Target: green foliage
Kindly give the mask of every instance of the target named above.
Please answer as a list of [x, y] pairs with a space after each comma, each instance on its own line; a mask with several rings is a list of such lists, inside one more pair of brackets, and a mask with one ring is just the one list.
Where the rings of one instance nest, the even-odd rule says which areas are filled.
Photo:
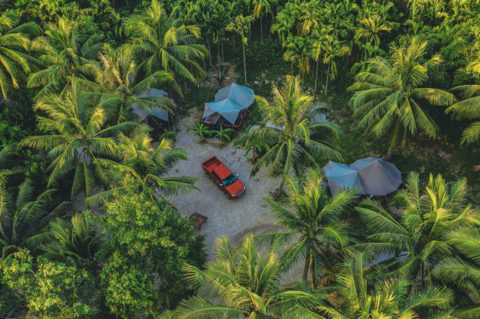
[[95, 289], [93, 278], [84, 270], [78, 267], [72, 260], [68, 260], [67, 263], [57, 263], [48, 261], [44, 258], [38, 257], [34, 266], [34, 259], [27, 250], [20, 250], [4, 259], [0, 260], [0, 276], [2, 279], [1, 283], [11, 288], [14, 292], [25, 300], [29, 314], [46, 318], [93, 318], [96, 312], [93, 306]]
[[229, 240], [224, 236], [216, 240], [215, 247], [216, 258], [204, 271], [193, 265], [187, 265], [183, 268], [186, 277], [189, 282], [198, 288], [198, 297], [192, 297], [182, 301], [176, 311], [176, 315], [180, 318], [195, 318], [200, 315], [206, 319], [223, 317], [230, 318], [237, 318], [247, 316], [251, 318], [265, 317], [274, 318], [293, 318], [301, 314], [306, 314], [306, 318], [312, 318], [316, 307], [327, 304], [325, 300], [330, 294], [326, 288], [312, 289], [306, 284], [299, 282], [283, 286], [279, 284], [280, 278], [284, 272], [280, 258], [283, 242], [279, 239], [274, 241], [273, 245], [267, 249], [263, 250], [256, 244], [252, 235], [247, 235], [238, 247], [231, 249]]
[[282, 175], [282, 183], [278, 191], [278, 195], [281, 193], [285, 176], [293, 169], [299, 177], [306, 167], [319, 168], [320, 162], [329, 159], [341, 159], [341, 155], [335, 148], [335, 143], [340, 137], [338, 127], [334, 123], [323, 120], [312, 122], [311, 118], [317, 113], [325, 109], [324, 105], [312, 104], [313, 97], [304, 92], [301, 86], [299, 77], [294, 78], [288, 77], [281, 89], [273, 86], [274, 103], [272, 105], [265, 97], [255, 96], [265, 123], [269, 120], [270, 124], [252, 131], [236, 139], [236, 145], [247, 146], [258, 144], [272, 145], [271, 149], [259, 159], [252, 169], [251, 176], [255, 175], [262, 166], [270, 166], [267, 176], [278, 174]]
[[231, 141], [231, 139], [230, 135], [235, 132], [235, 130], [230, 128], [224, 129], [222, 125], [220, 128], [220, 131], [212, 131], [213, 135], [220, 140], [221, 145], [223, 145], [223, 141], [225, 140], [227, 141]]
[[106, 304], [114, 313], [120, 316], [133, 317], [139, 312], [145, 311], [150, 314], [158, 312], [159, 301], [163, 308], [174, 308], [180, 296], [189, 292], [188, 284], [183, 280], [182, 275], [179, 271], [185, 262], [201, 267], [206, 260], [206, 254], [202, 247], [203, 237], [194, 237], [194, 230], [189, 219], [180, 217], [179, 212], [165, 201], [152, 200], [150, 191], [145, 189], [139, 193], [136, 183], [131, 179], [126, 179], [124, 186], [124, 192], [115, 192], [112, 199], [105, 203], [108, 214], [99, 220], [104, 229], [103, 232], [111, 235], [98, 256], [102, 259], [106, 258], [107, 262], [101, 274], [101, 281], [105, 288]]
[[213, 136], [211, 135], [215, 132], [210, 130], [209, 130], [207, 126], [202, 123], [198, 122], [196, 123], [196, 127], [192, 128], [190, 128], [187, 130], [194, 131], [196, 136], [197, 134], [201, 139], [202, 142], [204, 140], [206, 136]]
[[[292, 210], [268, 198], [264, 198], [279, 221], [274, 224], [284, 226], [288, 231], [256, 236], [254, 240], [263, 241], [272, 241], [281, 237], [287, 242], [295, 242], [282, 254], [283, 267], [290, 269], [300, 261], [304, 263], [303, 281], [307, 281], [308, 272], [311, 272], [311, 284], [314, 289], [321, 282], [332, 285], [336, 280], [336, 275], [338, 268], [338, 264], [332, 256], [331, 248], [338, 250], [348, 246], [350, 240], [344, 228], [338, 224], [342, 214], [353, 201], [357, 199], [356, 189], [343, 191], [330, 198], [328, 197], [326, 187], [320, 187], [323, 177], [321, 171], [311, 170], [303, 181], [287, 177], [285, 181], [289, 190], [289, 201], [288, 206], [294, 206]], [[322, 269], [322, 275], [320, 275], [319, 269]]]

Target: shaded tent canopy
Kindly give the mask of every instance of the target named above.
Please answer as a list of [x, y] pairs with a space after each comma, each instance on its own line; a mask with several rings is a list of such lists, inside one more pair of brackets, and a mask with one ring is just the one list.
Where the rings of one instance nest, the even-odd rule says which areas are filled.
[[249, 88], [232, 83], [231, 85], [219, 90], [215, 96], [215, 102], [206, 103], [204, 112], [202, 116], [202, 120], [216, 113], [222, 116], [226, 120], [234, 125], [241, 111], [244, 110], [254, 103], [255, 98], [254, 95], [254, 91]]
[[[148, 116], [151, 115], [165, 121], [169, 121], [169, 115], [168, 111], [158, 107], [151, 107], [149, 111], [138, 104], [132, 105], [133, 112], [139, 116], [142, 121]], [[153, 97], [168, 98], [168, 94], [165, 91], [156, 89], [151, 89], [145, 97]], [[141, 96], [133, 96], [139, 98]], [[161, 103], [160, 99], [157, 103]]]
[[341, 164], [330, 161], [324, 168], [324, 171], [327, 178], [328, 182], [332, 195], [335, 195], [340, 192], [344, 189], [352, 189], [355, 187], [361, 189], [357, 192], [360, 194], [365, 194], [357, 171], [349, 167], [344, 164]]
[[206, 103], [205, 110], [203, 114], [203, 119], [216, 112], [218, 113], [231, 123], [234, 124], [237, 118], [240, 111], [244, 109], [243, 107], [236, 104], [232, 101], [227, 99], [217, 102]]
[[396, 191], [402, 182], [401, 173], [394, 164], [385, 161], [381, 159], [370, 157], [358, 160], [349, 166], [357, 171], [365, 192], [372, 195], [386, 195]]
[[246, 108], [253, 104], [255, 99], [254, 97], [255, 95], [253, 90], [247, 87], [238, 85], [236, 83], [232, 83], [231, 85], [223, 88], [219, 90], [215, 96], [215, 102], [221, 101], [226, 99], [230, 99], [232, 101], [236, 104], [242, 106], [240, 107]]

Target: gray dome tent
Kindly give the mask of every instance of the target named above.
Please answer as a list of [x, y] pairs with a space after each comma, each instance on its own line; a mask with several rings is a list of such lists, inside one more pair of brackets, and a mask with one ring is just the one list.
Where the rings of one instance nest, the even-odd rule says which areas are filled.
[[[232, 83], [231, 85], [219, 90], [215, 96], [215, 102], [206, 103], [204, 112], [201, 119], [204, 119], [217, 113], [230, 123], [235, 124], [240, 113], [254, 103], [255, 95], [253, 90], [244, 86], [238, 85], [236, 83]], [[215, 118], [212, 122], [216, 122], [219, 118]]]
[[338, 193], [343, 189], [352, 189], [355, 187], [359, 188], [358, 194], [365, 194], [357, 171], [349, 167], [344, 164], [341, 164], [330, 161], [323, 169], [328, 180], [328, 184], [330, 188], [332, 195], [336, 195]]
[[370, 157], [358, 160], [349, 166], [357, 171], [364, 190], [367, 194], [374, 195], [386, 195], [396, 191], [402, 182], [401, 173], [394, 164], [388, 162], [381, 159]]

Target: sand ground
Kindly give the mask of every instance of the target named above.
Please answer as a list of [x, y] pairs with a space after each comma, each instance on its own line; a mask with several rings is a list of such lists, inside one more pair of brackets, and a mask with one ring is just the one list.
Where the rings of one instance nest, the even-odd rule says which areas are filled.
[[[170, 202], [179, 209], [182, 216], [189, 216], [196, 212], [208, 217], [208, 221], [202, 226], [202, 231], [206, 236], [206, 247], [212, 259], [214, 256], [213, 247], [215, 239], [223, 235], [227, 236], [235, 246], [247, 233], [261, 234], [279, 231], [282, 227], [272, 225], [276, 220], [262, 197], [270, 196], [280, 184], [280, 177], [266, 177], [267, 169], [261, 169], [255, 177], [249, 177], [252, 166], [250, 154], [245, 157], [245, 149], [235, 149], [231, 143], [224, 147], [220, 147], [219, 140], [211, 138], [204, 144], [200, 144], [200, 138], [187, 129], [195, 126], [201, 112], [193, 111], [189, 116], [180, 120], [176, 126], [178, 133], [175, 147], [188, 149], [188, 161], [179, 162], [168, 176], [191, 176], [200, 178], [196, 185], [202, 192], [193, 191], [187, 194], [169, 198]], [[215, 183], [209, 180], [203, 171], [201, 163], [212, 156], [216, 156], [235, 173], [239, 174], [239, 179], [246, 185], [246, 194], [239, 199], [231, 200], [227, 199]]]

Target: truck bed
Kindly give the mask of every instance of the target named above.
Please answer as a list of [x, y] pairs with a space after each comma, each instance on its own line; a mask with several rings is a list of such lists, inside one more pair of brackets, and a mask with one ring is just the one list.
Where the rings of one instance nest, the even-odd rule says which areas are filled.
[[222, 163], [216, 156], [215, 156], [211, 158], [202, 163], [203, 168], [209, 173], [213, 173], [211, 172]]

